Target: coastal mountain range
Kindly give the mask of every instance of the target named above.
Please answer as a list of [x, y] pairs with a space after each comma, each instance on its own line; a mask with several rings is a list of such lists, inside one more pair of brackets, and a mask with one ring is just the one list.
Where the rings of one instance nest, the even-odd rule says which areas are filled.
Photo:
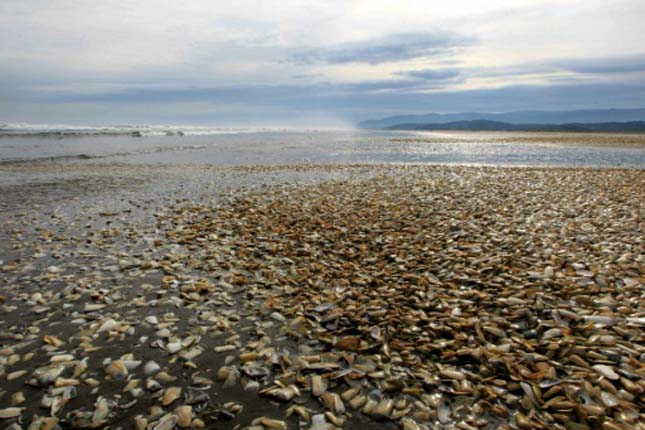
[[469, 112], [444, 114], [436, 113], [417, 115], [405, 115], [393, 116], [377, 120], [368, 120], [358, 123], [359, 127], [365, 129], [443, 130], [533, 131], [617, 131], [640, 132], [645, 131], [645, 109], [599, 109], [597, 110], [546, 111], [522, 111], [498, 113]]

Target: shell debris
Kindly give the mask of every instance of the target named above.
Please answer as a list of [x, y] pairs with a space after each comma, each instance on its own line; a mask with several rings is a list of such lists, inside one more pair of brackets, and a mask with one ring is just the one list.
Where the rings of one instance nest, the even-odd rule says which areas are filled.
[[[487, 428], [645, 430], [645, 255], [643, 247], [642, 169], [562, 169], [441, 166], [350, 165], [236, 168], [218, 171], [217, 175], [265, 179], [268, 186], [241, 188], [216, 196], [175, 191], [156, 201], [130, 200], [123, 210], [97, 205], [72, 214], [52, 207], [45, 220], [36, 208], [27, 214], [1, 215], [6, 240], [1, 241], [0, 368], [3, 428], [76, 429], [128, 425], [139, 430], [171, 430], [176, 428], [325, 429], [374, 427], [425, 430], [435, 428], [482, 429]], [[308, 181], [268, 181], [279, 174], [307, 177]]]

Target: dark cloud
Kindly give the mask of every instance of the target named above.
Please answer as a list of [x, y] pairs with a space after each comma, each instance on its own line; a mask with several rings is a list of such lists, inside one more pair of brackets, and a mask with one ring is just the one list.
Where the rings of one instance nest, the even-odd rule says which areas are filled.
[[313, 48], [306, 51], [299, 52], [291, 56], [292, 60], [299, 63], [315, 63], [319, 62], [335, 64], [358, 63], [378, 64], [430, 56], [444, 53], [462, 47], [470, 45], [476, 42], [474, 38], [447, 32], [430, 32], [426, 33], [397, 33], [377, 38], [369, 39], [357, 42], [347, 43], [332, 47], [323, 47]]

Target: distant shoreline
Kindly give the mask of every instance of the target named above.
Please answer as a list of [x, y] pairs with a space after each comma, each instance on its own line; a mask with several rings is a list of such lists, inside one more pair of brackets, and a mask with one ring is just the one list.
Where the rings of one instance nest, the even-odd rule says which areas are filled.
[[364, 120], [357, 124], [362, 129], [383, 129], [390, 127], [413, 124], [418, 125], [432, 125], [487, 121], [495, 123], [509, 124], [513, 126], [526, 125], [533, 127], [541, 125], [557, 125], [614, 123], [645, 122], [645, 109], [597, 109], [554, 111], [526, 111], [437, 113], [399, 115], [378, 119]]
[[564, 132], [569, 133], [623, 133], [636, 134], [645, 133], [645, 121], [615, 122], [591, 123], [540, 124], [516, 124], [504, 122], [485, 120], [468, 120], [443, 123], [431, 123], [427, 124], [419, 123], [405, 123], [397, 124], [383, 128], [383, 130], [410, 131], [484, 131], [507, 132], [553, 132], [560, 133]]

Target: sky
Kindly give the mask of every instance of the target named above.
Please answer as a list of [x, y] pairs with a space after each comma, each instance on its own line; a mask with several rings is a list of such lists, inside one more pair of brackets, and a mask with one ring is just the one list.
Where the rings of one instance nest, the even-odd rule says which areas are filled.
[[396, 0], [301, 0], [224, 2], [217, 0], [1, 0], [0, 5], [0, 123], [115, 124], [183, 124], [233, 126], [324, 127], [349, 126], [361, 120], [397, 114], [442, 112], [587, 109], [591, 108], [645, 108], [645, 1], [641, 0]]

